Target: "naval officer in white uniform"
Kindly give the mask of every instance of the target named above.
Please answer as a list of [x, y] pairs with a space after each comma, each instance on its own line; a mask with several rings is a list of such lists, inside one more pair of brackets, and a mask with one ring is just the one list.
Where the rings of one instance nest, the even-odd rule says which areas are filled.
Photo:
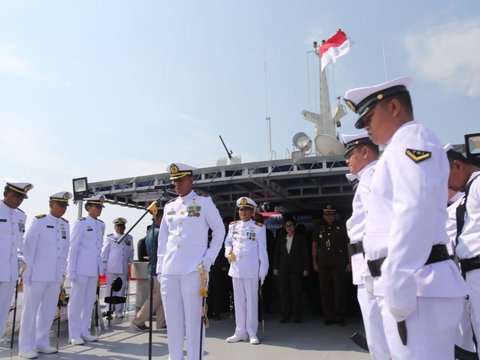
[[260, 343], [257, 336], [258, 320], [258, 295], [259, 281], [262, 285], [268, 272], [269, 262], [266, 247], [266, 231], [263, 225], [252, 220], [256, 203], [248, 197], [240, 197], [236, 202], [240, 220], [230, 223], [225, 241], [225, 257], [229, 260], [230, 266], [228, 274], [232, 279], [234, 296], [235, 318], [236, 327], [234, 334], [225, 340], [230, 343], [249, 340], [251, 344], [256, 345]]
[[[480, 169], [475, 162], [450, 148], [447, 152], [450, 165], [450, 172], [448, 185], [452, 190], [464, 192], [464, 196], [456, 210], [456, 220], [459, 231], [457, 241], [455, 245], [455, 252], [460, 262], [461, 269], [464, 274], [469, 294], [469, 306], [471, 323], [477, 341], [480, 336], [480, 222]], [[477, 342], [477, 353], [480, 354], [480, 348]]]
[[[105, 265], [106, 271], [106, 279], [107, 283], [106, 292], [107, 296], [110, 296], [112, 282], [119, 276], [122, 280], [122, 288], [117, 292], [113, 291], [112, 296], [120, 296], [124, 298], [128, 279], [129, 264], [132, 263], [134, 254], [133, 239], [131, 235], [126, 235], [119, 244], [119, 241], [125, 232], [127, 220], [124, 218], [121, 217], [114, 219], [114, 233], [106, 236], [102, 249], [102, 260]], [[121, 304], [114, 304], [113, 307], [116, 317], [123, 318], [124, 303]]]
[[[163, 301], [168, 332], [169, 360], [184, 360], [183, 351], [184, 336], [186, 337], [187, 359], [192, 360], [201, 358], [199, 341], [203, 341], [204, 334], [200, 337], [202, 309], [202, 298], [200, 294], [201, 282], [199, 271], [199, 266], [203, 267], [204, 271], [209, 271], [210, 267], [214, 262], [222, 245], [225, 233], [223, 222], [218, 210], [209, 196], [203, 195], [192, 189], [194, 180], [192, 167], [184, 164], [174, 163], [169, 166], [170, 178], [174, 183], [176, 192], [179, 196], [173, 199], [165, 205], [163, 218], [159, 229], [158, 246], [157, 272], [161, 285], [161, 292]], [[208, 245], [208, 230], [212, 229], [211, 240]]]
[[6, 184], [3, 195], [3, 199], [0, 203], [0, 338], [4, 331], [16, 283], [19, 273], [19, 269], [24, 263], [20, 251], [23, 241], [25, 230], [26, 214], [18, 208], [27, 196], [28, 191], [33, 188], [32, 184], [25, 182], [21, 182], [11, 179], [5, 179]]
[[49, 214], [36, 215], [24, 238], [23, 253], [26, 269], [23, 274], [24, 290], [24, 296], [19, 337], [19, 356], [30, 359], [38, 356], [38, 352], [48, 354], [57, 352], [57, 348], [50, 346], [49, 333], [55, 316], [61, 285], [65, 277], [70, 238], [68, 221], [62, 218], [66, 211], [69, 201], [72, 197], [71, 193], [63, 191], [54, 194], [49, 197]]
[[374, 295], [366, 289], [362, 276], [366, 263], [363, 247], [363, 240], [365, 228], [365, 218], [370, 192], [370, 186], [374, 171], [379, 155], [379, 148], [369, 139], [368, 134], [364, 133], [351, 135], [343, 134], [342, 139], [345, 146], [345, 158], [351, 174], [359, 180], [352, 203], [352, 214], [346, 223], [348, 236], [350, 240], [349, 247], [349, 253], [351, 257], [351, 263], [353, 284], [357, 286], [357, 297], [361, 310], [370, 354], [372, 359], [377, 360], [389, 359], [390, 355], [384, 332], [381, 311]]
[[355, 125], [357, 129], [365, 128], [371, 140], [378, 145], [386, 145], [383, 154], [376, 166], [370, 187], [371, 193], [367, 209], [364, 242], [364, 247], [370, 272], [374, 279], [373, 291], [381, 305], [383, 322], [390, 353], [393, 359], [454, 359], [454, 351], [456, 328], [462, 312], [463, 298], [466, 293], [466, 286], [447, 250], [448, 238], [445, 227], [447, 216], [446, 208], [449, 167], [443, 146], [434, 133], [413, 119], [413, 110], [408, 87], [411, 81], [409, 76], [373, 86], [348, 90], [344, 97], [346, 104], [360, 116]]
[[68, 307], [69, 331], [70, 342], [74, 345], [82, 345], [86, 341], [97, 341], [97, 336], [90, 334], [89, 327], [93, 306], [95, 301], [98, 276], [104, 274], [104, 265], [101, 258], [101, 251], [105, 230], [105, 225], [103, 221], [97, 218], [101, 215], [105, 199], [103, 195], [96, 195], [83, 200], [86, 201], [85, 208], [88, 214], [87, 218], [81, 218], [74, 223], [71, 233], [71, 240], [67, 264], [67, 273], [72, 285]]

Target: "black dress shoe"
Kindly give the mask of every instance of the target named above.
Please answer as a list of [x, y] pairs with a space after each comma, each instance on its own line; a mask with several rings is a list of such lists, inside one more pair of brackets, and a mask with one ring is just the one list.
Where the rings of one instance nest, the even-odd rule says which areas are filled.
[[283, 317], [280, 321], [280, 323], [288, 323], [290, 321], [289, 317]]
[[324, 325], [328, 326], [331, 325], [335, 324], [337, 322], [333, 319], [328, 319], [324, 320]]
[[295, 318], [294, 320], [294, 324], [295, 323], [299, 324], [303, 322], [302, 321], [300, 318]]
[[213, 319], [217, 321], [222, 320], [222, 317], [220, 316], [221, 315], [216, 313], [213, 317]]
[[337, 325], [341, 327], [345, 327], [346, 325], [345, 321], [342, 319], [336, 321]]

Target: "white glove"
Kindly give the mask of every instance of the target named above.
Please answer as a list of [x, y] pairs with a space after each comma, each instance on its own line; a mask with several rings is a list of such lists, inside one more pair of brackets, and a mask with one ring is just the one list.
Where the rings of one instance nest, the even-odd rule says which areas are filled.
[[208, 258], [204, 257], [202, 260], [201, 264], [200, 264], [203, 268], [205, 272], [209, 272], [210, 270], [210, 268], [212, 264]]
[[265, 276], [260, 276], [259, 278], [260, 282], [260, 286], [262, 286], [264, 282], [265, 278]]
[[373, 297], [374, 287], [374, 281], [372, 276], [364, 276], [363, 278], [365, 286], [365, 288], [371, 297], [372, 295]]
[[24, 261], [22, 257], [18, 257], [18, 269], [20, 276], [26, 269], [26, 263]]
[[77, 282], [78, 278], [77, 279], [77, 274], [75, 272], [70, 272], [68, 275], [69, 280], [70, 278], [70, 282], [75, 283]]
[[388, 308], [390, 312], [396, 321], [399, 322], [403, 321], [409, 317], [411, 315], [412, 311], [403, 309], [394, 308], [390, 306], [387, 305]]

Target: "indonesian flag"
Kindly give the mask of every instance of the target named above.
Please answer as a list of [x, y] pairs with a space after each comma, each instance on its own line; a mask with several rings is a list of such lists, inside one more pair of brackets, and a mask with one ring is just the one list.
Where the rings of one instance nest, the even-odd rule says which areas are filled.
[[324, 42], [319, 48], [319, 53], [321, 60], [321, 70], [323, 71], [326, 66], [331, 63], [335, 63], [338, 58], [346, 54], [350, 51], [351, 43], [346, 34], [340, 29], [339, 29], [336, 34]]

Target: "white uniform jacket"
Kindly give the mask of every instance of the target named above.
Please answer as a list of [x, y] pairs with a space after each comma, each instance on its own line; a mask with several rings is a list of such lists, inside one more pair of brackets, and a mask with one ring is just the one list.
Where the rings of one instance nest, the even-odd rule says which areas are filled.
[[[357, 175], [359, 182], [353, 199], [352, 206], [353, 211], [351, 217], [346, 221], [347, 232], [351, 243], [357, 243], [363, 240], [365, 229], [366, 208], [366, 204], [368, 200], [371, 181], [374, 173], [374, 168], [377, 162], [377, 159], [363, 168]], [[362, 270], [364, 266], [365, 259], [363, 253], [357, 253], [351, 257], [352, 274], [353, 284], [357, 285], [362, 283]]]
[[73, 226], [71, 234], [71, 241], [68, 258], [67, 272], [79, 275], [88, 276], [96, 276], [104, 274], [104, 269], [101, 257], [101, 251], [105, 229], [105, 225], [103, 221], [99, 219], [95, 219], [89, 216], [76, 221]]
[[448, 245], [449, 254], [453, 256], [455, 252], [454, 250], [456, 242], [457, 231], [456, 210], [462, 199], [465, 193], [461, 192], [458, 192], [448, 201], [452, 203], [447, 207], [447, 213], [448, 215], [446, 227], [448, 237], [450, 241]]
[[[185, 275], [198, 270], [198, 265], [202, 263], [209, 268], [214, 262], [222, 245], [225, 234], [223, 222], [218, 210], [210, 197], [201, 195], [192, 190], [187, 196], [179, 196], [165, 205], [163, 218], [160, 226], [158, 239], [159, 243], [157, 254], [157, 274], [174, 275]], [[208, 245], [208, 229], [212, 229], [212, 239]]]
[[387, 257], [382, 266], [382, 275], [374, 280], [374, 295], [384, 296], [385, 303], [391, 310], [401, 314], [405, 318], [416, 310], [416, 297], [460, 297], [466, 295], [466, 286], [452, 260], [425, 265], [434, 244], [448, 244], [448, 239], [445, 226], [447, 218], [446, 204], [448, 199], [447, 186], [449, 171], [449, 164], [442, 144], [434, 134], [416, 121], [410, 121], [402, 126], [394, 133], [376, 167], [371, 186], [371, 193], [366, 221], [366, 234], [364, 238], [364, 248], [368, 259]]
[[459, 237], [456, 252], [457, 256], [461, 259], [468, 259], [480, 255], [480, 176], [473, 180], [476, 176], [480, 175], [480, 171], [473, 173], [467, 183], [473, 181], [470, 187], [466, 205], [465, 222], [460, 236]]
[[251, 220], [245, 222], [240, 220], [230, 223], [228, 233], [225, 240], [225, 258], [232, 250], [235, 256], [235, 260], [230, 265], [228, 275], [237, 278], [265, 278], [269, 268], [268, 257], [266, 247], [266, 227]]
[[68, 222], [64, 218], [59, 218], [49, 215], [39, 215], [35, 217], [29, 229], [26, 234], [23, 247], [24, 260], [26, 264], [26, 269], [23, 276], [33, 281], [39, 281], [60, 282], [66, 273], [67, 258], [70, 241], [69, 226]]
[[102, 259], [105, 264], [106, 262], [106, 273], [124, 274], [128, 273], [128, 263], [132, 263], [134, 254], [133, 239], [131, 235], [127, 235], [119, 245], [116, 241], [124, 235], [116, 233], [114, 234], [110, 234], [105, 237], [102, 250]]
[[21, 258], [19, 250], [22, 246], [25, 229], [26, 215], [19, 209], [13, 209], [4, 204], [2, 200], [0, 203], [0, 281], [11, 282], [18, 280], [18, 259]]

